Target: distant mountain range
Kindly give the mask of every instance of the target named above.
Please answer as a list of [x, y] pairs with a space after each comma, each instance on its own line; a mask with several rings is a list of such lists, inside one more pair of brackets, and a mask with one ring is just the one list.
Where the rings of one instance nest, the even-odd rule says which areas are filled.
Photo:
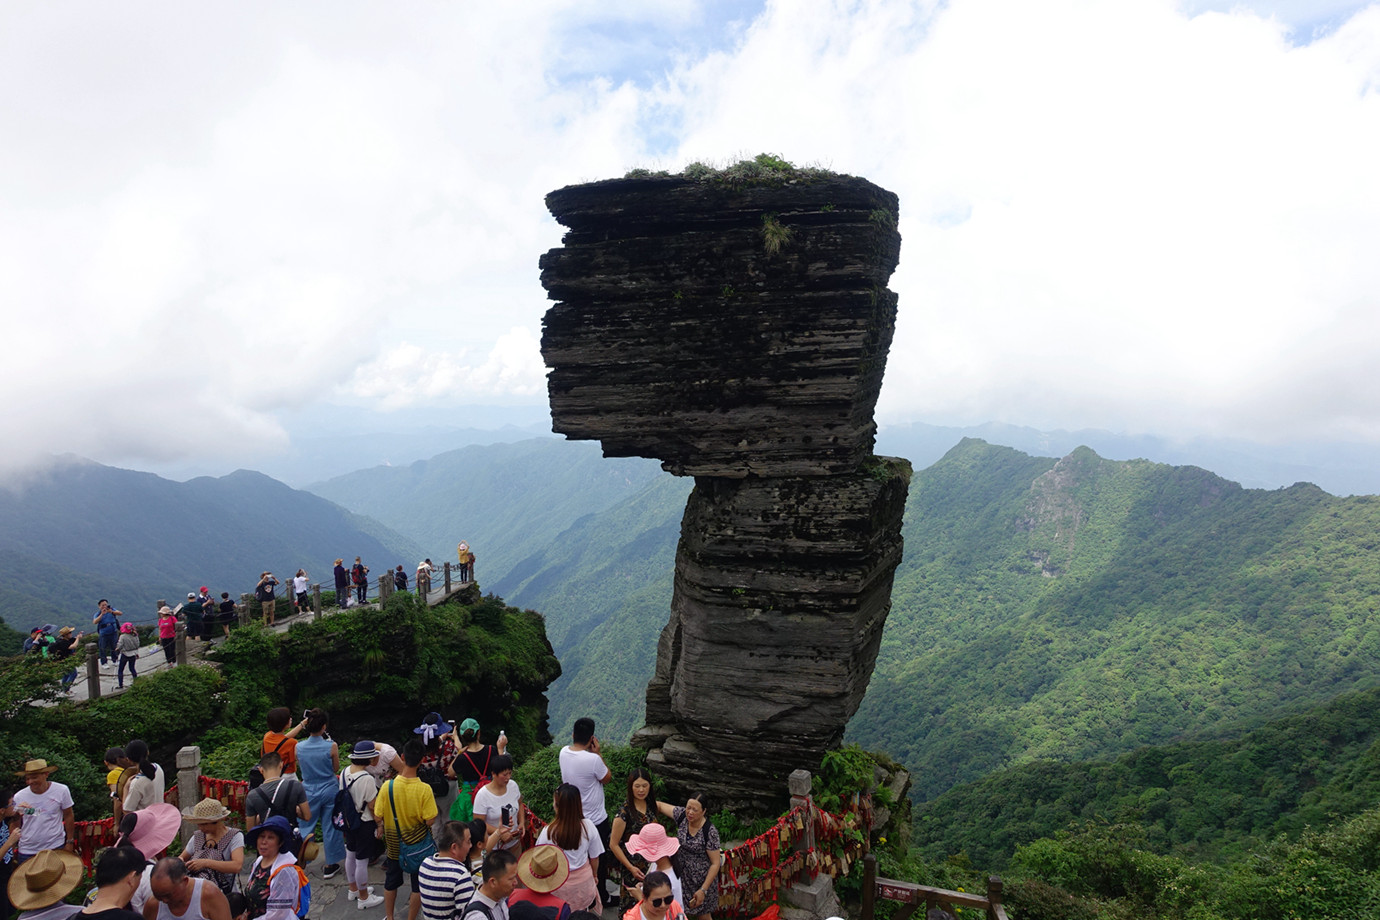
[[316, 580], [330, 584], [334, 558], [361, 556], [378, 572], [399, 563], [414, 567], [420, 548], [410, 539], [312, 494], [294, 489], [256, 472], [240, 471], [217, 479], [201, 478], [180, 482], [67, 457], [44, 472], [0, 490], [0, 567], [6, 574], [0, 585], [0, 616], [21, 632], [42, 621], [86, 627], [101, 596], [140, 621], [154, 619], [155, 601], [162, 597], [175, 604], [202, 584], [235, 596], [252, 590], [262, 570], [270, 569], [285, 585], [300, 566]]

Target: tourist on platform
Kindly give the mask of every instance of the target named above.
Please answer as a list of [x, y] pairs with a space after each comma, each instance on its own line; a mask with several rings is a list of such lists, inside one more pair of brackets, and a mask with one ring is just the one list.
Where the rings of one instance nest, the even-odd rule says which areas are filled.
[[123, 688], [125, 670], [128, 669], [131, 682], [137, 678], [136, 664], [139, 652], [139, 639], [137, 630], [133, 624], [128, 622], [121, 625], [121, 630], [117, 645], [119, 656], [119, 664], [117, 674], [117, 688]]
[[348, 608], [349, 596], [349, 574], [343, 563], [343, 558], [338, 558], [335, 562], [333, 573], [334, 577], [336, 600], [336, 606], [342, 610]]
[[458, 577], [460, 582], [466, 582], [470, 580], [470, 560], [471, 556], [468, 542], [462, 541], [457, 545], [458, 569]]
[[612, 774], [600, 755], [600, 745], [595, 733], [594, 719], [585, 717], [576, 720], [572, 732], [572, 743], [561, 749], [559, 756], [562, 781], [574, 785], [579, 791], [582, 799], [585, 817], [594, 823], [598, 831], [605, 855], [600, 858], [596, 870], [598, 890], [602, 906], [617, 906], [618, 898], [607, 893], [606, 883], [612, 858], [608, 853], [612, 822], [606, 811], [603, 786], [612, 781]]
[[399, 591], [406, 591], [408, 586], [408, 579], [402, 565], [398, 564], [393, 575], [395, 588]]
[[341, 772], [338, 788], [347, 789], [362, 822], [357, 830], [344, 829], [346, 851], [345, 870], [349, 886], [348, 900], [358, 900], [358, 909], [367, 909], [383, 904], [383, 895], [374, 895], [368, 884], [369, 862], [381, 852], [380, 843], [376, 834], [377, 825], [373, 808], [378, 793], [378, 783], [368, 769], [379, 760], [380, 751], [372, 741], [358, 741], [349, 755], [350, 764]]
[[493, 849], [485, 856], [483, 864], [483, 881], [458, 920], [509, 920], [508, 901], [517, 883], [517, 857], [510, 851], [503, 849]]
[[162, 767], [149, 759], [149, 747], [144, 741], [136, 739], [126, 743], [124, 747], [127, 758], [137, 766], [137, 771], [126, 784], [122, 810], [126, 813], [140, 810], [164, 802], [165, 786], [165, 775]]
[[483, 819], [489, 832], [498, 831], [498, 848], [512, 851], [516, 855], [521, 853], [521, 839], [525, 829], [525, 813], [521, 806], [521, 794], [518, 784], [512, 780], [513, 762], [509, 755], [502, 754], [493, 758], [491, 764], [493, 778], [478, 791], [474, 800], [474, 816]]
[[158, 619], [159, 641], [165, 655], [166, 662], [171, 665], [175, 664], [176, 656], [175, 644], [177, 621], [176, 616], [164, 599], [157, 602], [158, 608]]
[[196, 593], [188, 593], [186, 602], [182, 605], [181, 612], [186, 624], [186, 634], [188, 638], [195, 639], [205, 638], [205, 604]]
[[16, 774], [25, 780], [26, 786], [14, 794], [14, 803], [22, 817], [16, 858], [20, 863], [45, 849], [64, 849], [76, 852], [73, 800], [70, 790], [65, 784], [50, 780], [51, 774], [59, 769], [42, 758], [26, 761], [23, 769]]
[[[653, 871], [663, 873], [668, 879], [677, 902], [683, 904], [683, 893], [681, 880], [672, 863], [672, 858], [681, 848], [679, 838], [667, 834], [666, 830], [660, 823], [650, 823], [636, 834], [629, 837], [625, 843], [628, 851], [641, 856], [646, 860], [649, 866], [648, 877]], [[629, 886], [631, 893], [640, 899], [646, 877], [641, 885]]]
[[279, 582], [269, 571], [264, 571], [256, 586], [255, 597], [260, 602], [263, 613], [263, 621], [266, 626], [274, 626], [276, 600], [275, 589]]
[[224, 637], [229, 638], [231, 625], [236, 623], [238, 619], [238, 605], [230, 596], [228, 592], [222, 592], [218, 610], [218, 620], [223, 629]]
[[[75, 645], [82, 637], [83, 633], [75, 633], [74, 628], [70, 626], [64, 626], [59, 631], [58, 637], [54, 640], [51, 651], [52, 656], [58, 660], [67, 661], [74, 659]], [[77, 676], [77, 670], [74, 665], [70, 670], [62, 675], [61, 684], [64, 690], [70, 688]]]
[[146, 867], [146, 860], [141, 852], [133, 847], [117, 845], [106, 850], [95, 865], [95, 894], [85, 908], [73, 916], [88, 920], [144, 920], [138, 910], [142, 909], [143, 902], [139, 902], [139, 907], [132, 909], [136, 893], [143, 881], [142, 874]]
[[721, 846], [719, 833], [707, 816], [707, 800], [703, 793], [696, 792], [689, 797], [684, 807], [658, 802], [660, 813], [671, 817], [677, 826], [677, 835], [680, 842], [680, 870], [687, 899], [683, 903], [686, 913], [692, 917], [711, 916], [718, 899], [718, 876], [721, 865]]
[[246, 833], [246, 842], [258, 855], [252, 866], [245, 893], [250, 903], [250, 918], [264, 917], [268, 920], [296, 920], [295, 911], [298, 901], [300, 883], [297, 872], [289, 868], [296, 864], [296, 859], [290, 850], [292, 835], [288, 820], [279, 815], [275, 815]]
[[230, 920], [229, 906], [224, 892], [214, 883], [203, 878], [192, 876], [183, 860], [177, 857], [165, 857], [157, 862], [150, 877], [151, 897], [142, 909], [145, 920], [175, 920], [182, 917], [188, 920]]
[[452, 763], [452, 771], [459, 784], [456, 797], [449, 811], [450, 820], [467, 821], [474, 819], [473, 800], [479, 789], [492, 778], [491, 763], [494, 757], [506, 752], [507, 741], [506, 734], [500, 731], [496, 744], [483, 744], [479, 722], [472, 718], [467, 718], [459, 725], [459, 749], [457, 757]]
[[292, 580], [295, 599], [295, 605], [299, 613], [308, 610], [308, 592], [310, 585], [309, 577], [304, 569], [298, 569]]
[[182, 813], [186, 820], [198, 827], [180, 854], [187, 868], [195, 877], [213, 882], [226, 895], [239, 889], [239, 874], [243, 868], [245, 843], [242, 831], [226, 826], [225, 819], [232, 814], [219, 800], [206, 798]]
[[[435, 800], [430, 788], [415, 776], [425, 750], [419, 739], [408, 741], [403, 750], [403, 765], [397, 776], [382, 785], [375, 803], [376, 820], [383, 835], [386, 849], [385, 872], [385, 918], [395, 918], [396, 891], [402, 886], [404, 872], [401, 861], [402, 848], [428, 842], [434, 852], [435, 843], [430, 834], [430, 825], [436, 814]], [[408, 920], [416, 920], [421, 906], [419, 880], [415, 871], [410, 874], [411, 888], [408, 910]]]
[[468, 866], [468, 858], [471, 850], [470, 829], [465, 823], [448, 821], [443, 823], [438, 842], [438, 851], [424, 861], [418, 874], [421, 893], [422, 914], [428, 920], [453, 920], [461, 914], [473, 895], [476, 886]]
[[416, 587], [418, 595], [421, 600], [425, 601], [430, 592], [433, 567], [430, 559], [426, 558], [418, 566], [416, 570]]
[[569, 887], [569, 869], [564, 855], [555, 844], [543, 844], [531, 848], [519, 858], [517, 870], [518, 882], [522, 887], [516, 888], [509, 897], [510, 913], [516, 917], [519, 913], [518, 905], [524, 903], [539, 908], [547, 920], [563, 920], [571, 915], [571, 906], [561, 895], [561, 891]]
[[645, 856], [626, 852], [625, 841], [649, 824], [658, 822], [658, 810], [651, 775], [645, 768], [636, 768], [628, 773], [625, 799], [612, 822], [609, 848], [614, 858], [621, 864], [620, 911], [625, 912], [633, 905], [634, 899], [629, 890], [643, 879], [650, 867]]
[[361, 557], [357, 556], [351, 570], [351, 580], [355, 588], [357, 602], [362, 605], [367, 601], [368, 579], [368, 567], [362, 564]]
[[18, 920], [65, 920], [82, 909], [81, 904], [63, 904], [63, 899], [74, 890], [85, 872], [80, 857], [66, 850], [44, 850], [14, 870], [6, 883], [6, 894], [9, 907], [3, 915], [8, 918], [14, 909], [19, 910]]
[[304, 840], [311, 839], [318, 823], [322, 823], [325, 864], [322, 871], [324, 879], [333, 878], [341, 869], [346, 853], [343, 836], [333, 821], [334, 802], [338, 787], [337, 778], [341, 768], [338, 746], [328, 735], [329, 717], [325, 710], [314, 708], [308, 711], [306, 726], [309, 737], [297, 744], [296, 749], [300, 778], [308, 797], [310, 817], [299, 822], [298, 828]]
[[591, 910], [597, 912], [602, 910], [602, 892], [598, 890], [594, 868], [605, 849], [595, 824], [584, 816], [580, 792], [573, 784], [561, 783], [554, 796], [554, 819], [540, 833], [536, 841], [537, 845], [554, 844], [563, 851], [569, 873], [564, 883], [552, 893], [578, 910]]
[[101, 599], [98, 603], [98, 611], [93, 620], [97, 634], [100, 665], [114, 667], [116, 663], [116, 647], [120, 626], [119, 617], [123, 615], [122, 612], [112, 607], [107, 599]]
[[642, 884], [642, 897], [639, 902], [622, 915], [622, 920], [675, 920], [684, 914], [682, 907], [674, 895], [669, 877], [662, 871], [648, 872]]

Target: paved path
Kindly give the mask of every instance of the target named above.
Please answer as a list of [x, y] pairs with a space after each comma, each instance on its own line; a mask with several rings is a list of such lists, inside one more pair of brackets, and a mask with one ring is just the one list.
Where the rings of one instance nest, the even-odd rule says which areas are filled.
[[[156, 641], [141, 648], [136, 663], [138, 674], [143, 675], [165, 670], [175, 666], [167, 662], [163, 649]], [[124, 691], [117, 686], [118, 664], [112, 661], [107, 667], [99, 668], [100, 696], [105, 697], [119, 694]], [[225, 641], [222, 627], [214, 626], [217, 636], [209, 641], [187, 639], [187, 653], [190, 661], [201, 661], [207, 649]], [[428, 595], [427, 604], [432, 607], [445, 603], [471, 586], [472, 582], [452, 583], [452, 590], [447, 594], [438, 586]], [[85, 663], [78, 667], [78, 676], [67, 696], [68, 700], [89, 700], [89, 689]], [[286, 633], [293, 625], [314, 620], [312, 611], [285, 616], [277, 616], [272, 628], [275, 632]], [[378, 603], [374, 602], [363, 606], [349, 607], [346, 612], [363, 609], [377, 609]], [[322, 617], [337, 615], [343, 611], [333, 607], [322, 611]], [[125, 687], [131, 686], [132, 682], [126, 668]]]

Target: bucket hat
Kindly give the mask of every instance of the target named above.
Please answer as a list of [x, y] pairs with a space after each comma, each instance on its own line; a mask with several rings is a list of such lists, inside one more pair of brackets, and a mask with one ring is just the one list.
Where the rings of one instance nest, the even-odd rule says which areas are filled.
[[650, 823], [628, 839], [624, 847], [628, 852], [642, 856], [654, 864], [660, 857], [668, 857], [679, 851], [680, 843], [676, 837], [670, 837], [660, 823]]
[[182, 815], [190, 822], [198, 824], [207, 824], [217, 822], [230, 816], [231, 811], [218, 800], [213, 798], [203, 798], [192, 807], [182, 811]]
[[563, 851], [554, 844], [541, 844], [523, 853], [518, 862], [518, 876], [523, 885], [531, 890], [543, 893], [550, 893], [565, 883], [569, 873], [568, 861]]

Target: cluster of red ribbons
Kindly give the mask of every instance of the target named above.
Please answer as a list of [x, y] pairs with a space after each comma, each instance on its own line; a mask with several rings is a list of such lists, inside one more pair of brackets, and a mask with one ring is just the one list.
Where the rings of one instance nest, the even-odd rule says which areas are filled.
[[[798, 806], [780, 817], [770, 830], [721, 853], [719, 910], [726, 915], [744, 917], [754, 916], [778, 899], [782, 890], [805, 878], [812, 880], [822, 871], [833, 877], [846, 874], [863, 851], [864, 832], [853, 834], [848, 832], [870, 827], [870, 796], [855, 796], [843, 815], [834, 815], [810, 805]], [[796, 843], [804, 836], [807, 825], [812, 826], [814, 846], [797, 850]]]
[[214, 799], [230, 810], [232, 814], [228, 822], [242, 825], [245, 812], [245, 804], [249, 789], [248, 783], [244, 781], [229, 780], [209, 777], [202, 775], [199, 779], [199, 789], [201, 797]]

